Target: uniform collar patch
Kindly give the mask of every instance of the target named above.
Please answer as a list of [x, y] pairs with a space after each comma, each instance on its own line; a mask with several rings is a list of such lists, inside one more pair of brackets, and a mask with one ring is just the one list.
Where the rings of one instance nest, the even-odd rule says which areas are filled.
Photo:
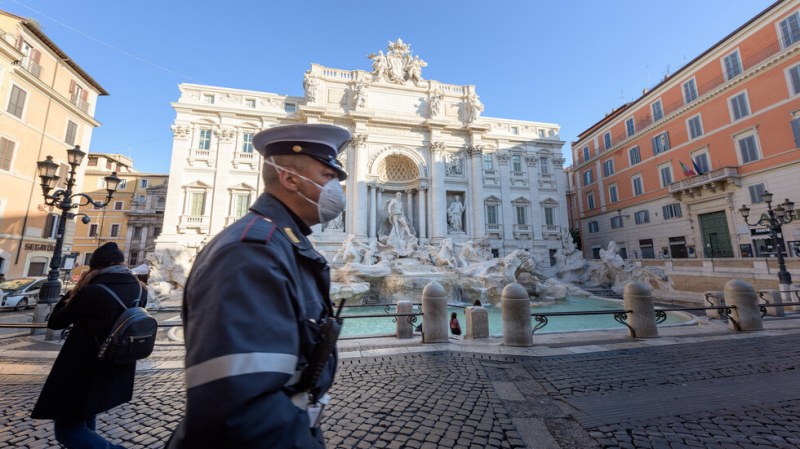
[[300, 243], [300, 241], [297, 237], [293, 231], [294, 230], [290, 227], [284, 227], [283, 229], [286, 234], [292, 242], [293, 243]]

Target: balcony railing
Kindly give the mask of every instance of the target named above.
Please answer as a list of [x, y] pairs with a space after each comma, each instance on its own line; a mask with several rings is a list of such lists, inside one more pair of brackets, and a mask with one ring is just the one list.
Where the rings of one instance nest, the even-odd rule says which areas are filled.
[[34, 60], [27, 56], [21, 60], [20, 66], [27, 71], [37, 78], [40, 78], [42, 67], [39, 63], [35, 62]]
[[676, 192], [696, 187], [700, 187], [706, 184], [718, 181], [726, 181], [730, 180], [738, 182], [739, 178], [738, 169], [735, 167], [724, 167], [722, 168], [698, 175], [676, 182], [670, 184], [668, 188], [670, 193]]
[[182, 215], [180, 218], [179, 227], [181, 230], [190, 229], [197, 229], [201, 231], [208, 231], [209, 227], [210, 217], [207, 215], [202, 216]]
[[70, 98], [70, 102], [74, 104], [77, 107], [84, 112], [88, 113], [89, 107], [89, 103], [81, 99], [79, 94], [77, 93], [72, 93]]
[[542, 229], [543, 233], [551, 234], [554, 233], [559, 234], [560, 232], [560, 226], [558, 225], [552, 225], [544, 224], [546, 225], [542, 225]]

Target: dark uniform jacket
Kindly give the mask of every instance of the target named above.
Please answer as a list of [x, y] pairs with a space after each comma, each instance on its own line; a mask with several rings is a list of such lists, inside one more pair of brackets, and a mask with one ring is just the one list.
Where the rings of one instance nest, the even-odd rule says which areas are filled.
[[[168, 448], [315, 448], [324, 446], [316, 428], [313, 434], [306, 411], [295, 406], [289, 397], [297, 392], [291, 388], [310, 357], [313, 345], [320, 340], [314, 325], [329, 316], [329, 268], [326, 261], [312, 246], [306, 236], [312, 231], [280, 202], [269, 194], [261, 194], [247, 215], [222, 231], [201, 251], [193, 265], [184, 293], [183, 311], [186, 351], [187, 402], [185, 415], [168, 444]], [[321, 395], [332, 385], [337, 357], [332, 356], [313, 392]]]
[[134, 384], [135, 362], [127, 364], [113, 364], [96, 359], [100, 344], [106, 339], [116, 319], [123, 311], [119, 303], [97, 284], [103, 284], [115, 292], [126, 305], [132, 306], [140, 293], [140, 306], [146, 305], [147, 297], [146, 288], [141, 288], [136, 278], [128, 272], [112, 273], [103, 272], [96, 276], [90, 283], [76, 293], [75, 297], [68, 304], [62, 299], [54, 308], [47, 323], [50, 329], [63, 329], [73, 326], [55, 361], [31, 415], [35, 419], [80, 419], [87, 418], [131, 400]]

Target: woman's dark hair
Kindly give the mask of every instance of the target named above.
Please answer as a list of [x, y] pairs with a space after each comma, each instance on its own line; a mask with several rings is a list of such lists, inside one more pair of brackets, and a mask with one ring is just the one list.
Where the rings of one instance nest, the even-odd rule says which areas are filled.
[[482, 305], [480, 300], [478, 299], [476, 299], [473, 304], [473, 306], [481, 307]]
[[457, 314], [456, 312], [452, 312], [451, 316], [451, 320], [453, 319], [457, 319]]

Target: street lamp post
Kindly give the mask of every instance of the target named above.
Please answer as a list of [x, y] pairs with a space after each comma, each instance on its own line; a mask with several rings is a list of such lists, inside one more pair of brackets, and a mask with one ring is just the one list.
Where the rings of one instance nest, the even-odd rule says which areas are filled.
[[772, 205], [773, 194], [765, 190], [762, 194], [762, 198], [767, 204], [767, 212], [761, 215], [757, 221], [751, 224], [748, 220], [750, 209], [745, 204], [738, 210], [743, 217], [747, 225], [752, 227], [759, 226], [767, 227], [769, 234], [774, 246], [777, 250], [777, 258], [779, 269], [778, 273], [779, 285], [783, 298], [784, 302], [791, 302], [790, 295], [791, 286], [792, 282], [791, 275], [786, 269], [783, 251], [783, 244], [778, 244], [778, 236], [781, 235], [781, 241], [783, 241], [782, 225], [792, 222], [796, 218], [800, 219], [800, 214], [794, 209], [794, 202], [787, 199], [781, 204], [773, 208]]
[[[56, 186], [59, 180], [57, 173], [59, 165], [52, 160], [52, 156], [47, 156], [46, 160], [37, 162], [38, 175], [41, 180], [41, 185], [46, 206], [54, 206], [62, 211], [58, 224], [55, 248], [49, 265], [50, 269], [46, 280], [42, 285], [34, 315], [33, 323], [44, 323], [51, 307], [58, 301], [61, 289], [61, 284], [59, 278], [59, 270], [62, 259], [62, 249], [67, 220], [76, 216], [71, 210], [80, 206], [91, 204], [97, 207], [104, 207], [109, 203], [121, 180], [117, 177], [115, 172], [105, 178], [107, 194], [105, 202], [97, 202], [84, 193], [73, 194], [76, 171], [86, 154], [76, 145], [74, 149], [67, 150], [67, 160], [70, 167], [69, 176], [66, 181], [66, 189], [60, 189], [50, 193]], [[89, 217], [85, 215], [81, 218], [84, 224], [89, 222]], [[48, 331], [46, 340], [54, 339], [52, 333]], [[37, 333], [37, 329], [32, 329], [31, 334]], [[88, 202], [81, 204], [81, 198]], [[74, 198], [78, 198], [77, 202], [73, 202]]]

